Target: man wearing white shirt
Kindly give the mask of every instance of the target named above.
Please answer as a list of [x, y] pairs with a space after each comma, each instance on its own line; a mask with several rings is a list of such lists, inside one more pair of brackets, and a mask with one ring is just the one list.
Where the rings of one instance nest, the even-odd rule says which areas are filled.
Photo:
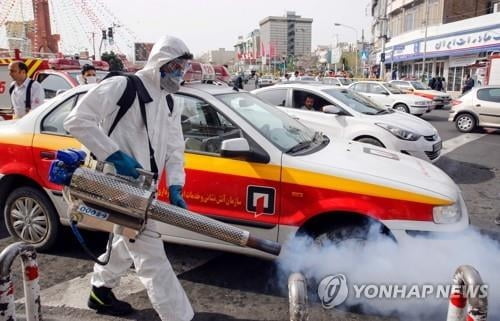
[[20, 118], [27, 114], [32, 109], [36, 108], [44, 102], [44, 90], [38, 82], [27, 77], [28, 67], [22, 61], [15, 61], [10, 64], [8, 68], [10, 77], [14, 80], [10, 87], [9, 92], [11, 96], [11, 101], [14, 112], [14, 118]]

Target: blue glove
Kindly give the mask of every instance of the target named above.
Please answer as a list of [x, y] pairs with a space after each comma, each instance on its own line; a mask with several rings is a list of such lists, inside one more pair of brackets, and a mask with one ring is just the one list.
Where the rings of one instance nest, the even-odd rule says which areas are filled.
[[109, 156], [106, 161], [111, 163], [115, 166], [116, 171], [119, 175], [128, 176], [136, 178], [140, 175], [136, 169], [137, 168], [142, 168], [142, 166], [132, 157], [126, 154], [121, 151], [117, 151]]
[[182, 197], [182, 186], [178, 185], [172, 185], [170, 186], [169, 187], [169, 199], [171, 204], [182, 208], [187, 209], [187, 205], [183, 198]]

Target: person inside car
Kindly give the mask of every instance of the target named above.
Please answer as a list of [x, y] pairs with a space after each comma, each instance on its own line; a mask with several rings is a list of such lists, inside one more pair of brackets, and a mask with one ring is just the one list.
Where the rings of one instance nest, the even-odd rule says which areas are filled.
[[306, 110], [315, 111], [314, 106], [314, 97], [310, 95], [307, 95], [303, 105], [300, 109]]

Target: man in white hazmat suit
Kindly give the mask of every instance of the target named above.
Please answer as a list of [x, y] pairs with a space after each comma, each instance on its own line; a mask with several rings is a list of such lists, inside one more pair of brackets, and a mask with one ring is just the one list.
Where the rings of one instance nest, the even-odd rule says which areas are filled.
[[[119, 174], [135, 177], [139, 176], [136, 169], [142, 167], [149, 170], [156, 166], [159, 174], [167, 170], [170, 199], [171, 203], [178, 206], [187, 207], [181, 195], [185, 180], [184, 165], [184, 143], [181, 125], [181, 109], [175, 107], [169, 94], [177, 92], [192, 55], [182, 40], [173, 37], [165, 36], [154, 45], [144, 68], [136, 74], [142, 82], [151, 100], [145, 104], [147, 124], [144, 123], [138, 96], [111, 133], [107, 136], [120, 107], [117, 104], [123, 94], [127, 84], [127, 78], [123, 76], [115, 76], [105, 80], [88, 92], [68, 116], [65, 122], [65, 128], [95, 155], [98, 160], [105, 160], [114, 164]], [[89, 307], [100, 313], [116, 315], [126, 315], [134, 311], [129, 303], [116, 299], [111, 289], [118, 285], [121, 276], [125, 274], [133, 262], [137, 274], [146, 289], [153, 306], [163, 321], [178, 321], [191, 320], [194, 315], [191, 305], [166, 256], [161, 239], [142, 234], [134, 241], [119, 235], [114, 236], [110, 259], [107, 265], [95, 265], [91, 281], [92, 287], [88, 303]], [[155, 222], [150, 220], [147, 224], [147, 229], [156, 230]], [[99, 258], [103, 260], [106, 253]]]

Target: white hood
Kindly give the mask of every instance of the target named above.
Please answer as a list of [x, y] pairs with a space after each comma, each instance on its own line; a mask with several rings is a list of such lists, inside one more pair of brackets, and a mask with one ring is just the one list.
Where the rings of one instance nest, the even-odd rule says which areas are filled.
[[363, 118], [368, 118], [372, 121], [379, 123], [384, 123], [402, 128], [402, 129], [411, 131], [419, 135], [428, 136], [437, 134], [437, 130], [428, 122], [418, 117], [404, 112], [395, 111], [389, 114], [373, 115], [362, 115]]
[[418, 101], [423, 101], [432, 102], [432, 100], [424, 97], [412, 94], [397, 94], [393, 96], [398, 100], [400, 100], [410, 102], [412, 103]]
[[[345, 177], [367, 183], [388, 187], [455, 202], [458, 198], [458, 187], [448, 175], [435, 166], [425, 161], [406, 155], [381, 148], [357, 142], [336, 139], [318, 152], [302, 156], [285, 156], [284, 162], [285, 166], [291, 166], [337, 177]], [[393, 155], [394, 159], [369, 153], [364, 150], [366, 148], [380, 152], [381, 155]]]
[[449, 94], [434, 90], [430, 89], [428, 90], [417, 90], [418, 94], [419, 93], [430, 95], [441, 97], [445, 97], [447, 98], [451, 96]]
[[178, 38], [170, 36], [164, 36], [158, 41], [153, 46], [147, 62], [143, 69], [142, 69], [136, 73], [154, 84], [155, 88], [160, 89], [160, 67], [174, 59], [182, 56], [185, 54], [189, 53], [189, 49], [183, 41]]

